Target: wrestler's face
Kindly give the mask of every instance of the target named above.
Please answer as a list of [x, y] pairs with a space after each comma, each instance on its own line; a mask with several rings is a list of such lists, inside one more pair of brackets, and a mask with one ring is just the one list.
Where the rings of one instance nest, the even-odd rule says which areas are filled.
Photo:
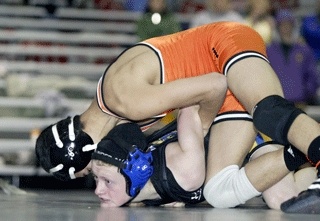
[[105, 164], [98, 160], [92, 160], [92, 171], [96, 184], [95, 194], [98, 196], [101, 202], [101, 207], [117, 207], [121, 206], [130, 200], [131, 197], [127, 195], [126, 190], [126, 182], [124, 176], [119, 172], [117, 167], [110, 165]]

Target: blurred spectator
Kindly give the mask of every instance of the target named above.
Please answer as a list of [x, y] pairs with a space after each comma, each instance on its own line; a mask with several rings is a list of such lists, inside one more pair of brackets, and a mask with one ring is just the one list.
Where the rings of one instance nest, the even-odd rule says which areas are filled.
[[266, 44], [268, 44], [272, 41], [275, 25], [274, 17], [271, 14], [271, 5], [269, 0], [248, 0], [248, 11], [246, 16], [245, 17], [245, 22], [251, 27], [257, 31], [262, 37]]
[[106, 10], [121, 10], [123, 9], [122, 0], [121, 2], [118, 0], [94, 0], [94, 7], [99, 9]]
[[125, 9], [131, 11], [144, 12], [146, 9], [148, 2], [148, 0], [126, 0], [124, 4], [125, 4]]
[[204, 4], [203, 6], [202, 2], [191, 0], [186, 0], [181, 3], [180, 10], [178, 10], [179, 12], [186, 13], [194, 13], [200, 11], [204, 9]]
[[313, 49], [317, 57], [317, 59], [320, 66], [320, 0], [317, 0], [316, 3], [316, 8], [315, 6], [316, 12], [312, 15], [306, 16], [306, 17], [302, 19], [301, 30], [302, 35], [311, 48]]
[[298, 8], [299, 6], [299, 0], [271, 0], [271, 4], [273, 12], [275, 12], [282, 9], [288, 9], [292, 10]]
[[232, 0], [205, 0], [205, 9], [201, 11], [196, 13], [190, 23], [190, 27], [195, 27], [206, 24], [214, 22], [223, 21], [233, 21], [244, 22], [244, 18], [241, 15], [241, 14], [233, 10], [232, 4]]
[[141, 18], [137, 22], [137, 34], [141, 41], [142, 40], [153, 37], [160, 36], [177, 32], [181, 30], [181, 26], [174, 16], [174, 14], [169, 11], [166, 6], [166, 0], [149, 0], [148, 5], [145, 12]]
[[67, 0], [67, 7], [80, 8], [78, 9], [93, 8], [94, 6], [94, 2], [93, 0], [87, 1], [89, 0]]
[[232, 6], [234, 10], [238, 12], [243, 16], [245, 16], [247, 13], [249, 2], [249, 0], [232, 0]]
[[279, 36], [279, 40], [274, 40], [267, 48], [268, 57], [271, 65], [279, 77], [284, 91], [284, 96], [289, 100], [295, 102], [298, 107], [302, 108], [307, 104], [312, 104], [316, 97], [316, 93], [318, 86], [317, 72], [316, 65], [316, 60], [314, 54], [309, 46], [303, 42], [301, 36], [298, 37], [293, 34], [297, 24], [296, 20], [290, 10], [286, 9], [287, 10], [280, 10], [276, 15], [276, 25]]

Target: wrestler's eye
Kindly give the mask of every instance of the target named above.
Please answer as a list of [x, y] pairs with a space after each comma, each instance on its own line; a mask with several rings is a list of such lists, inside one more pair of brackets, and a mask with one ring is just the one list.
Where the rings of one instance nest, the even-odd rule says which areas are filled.
[[111, 181], [107, 179], [104, 179], [105, 184], [111, 184]]

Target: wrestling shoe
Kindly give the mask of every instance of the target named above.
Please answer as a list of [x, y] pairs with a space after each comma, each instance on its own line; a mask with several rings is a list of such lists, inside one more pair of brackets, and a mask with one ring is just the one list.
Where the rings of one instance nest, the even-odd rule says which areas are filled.
[[288, 200], [281, 204], [281, 210], [286, 213], [291, 213], [312, 214], [320, 214], [320, 178], [318, 178], [307, 190], [303, 191], [296, 197], [294, 197]]

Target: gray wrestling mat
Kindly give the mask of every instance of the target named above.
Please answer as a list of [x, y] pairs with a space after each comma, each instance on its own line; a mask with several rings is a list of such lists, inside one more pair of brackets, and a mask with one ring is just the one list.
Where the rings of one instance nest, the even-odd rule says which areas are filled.
[[56, 190], [44, 191], [31, 189], [30, 191], [11, 193], [11, 194], [0, 192], [0, 221], [172, 221], [215, 221], [213, 220], [226, 221], [234, 220], [237, 221], [263, 221], [265, 220], [304, 221], [320, 220], [320, 215], [312, 215], [286, 214], [280, 211], [267, 209], [261, 198], [256, 198], [252, 200], [245, 205], [235, 209], [216, 209], [206, 206], [200, 206], [188, 208], [175, 208], [161, 207], [157, 208], [151, 207], [128, 207], [101, 209], [97, 198], [94, 194], [92, 190], [64, 190], [66, 191]]

